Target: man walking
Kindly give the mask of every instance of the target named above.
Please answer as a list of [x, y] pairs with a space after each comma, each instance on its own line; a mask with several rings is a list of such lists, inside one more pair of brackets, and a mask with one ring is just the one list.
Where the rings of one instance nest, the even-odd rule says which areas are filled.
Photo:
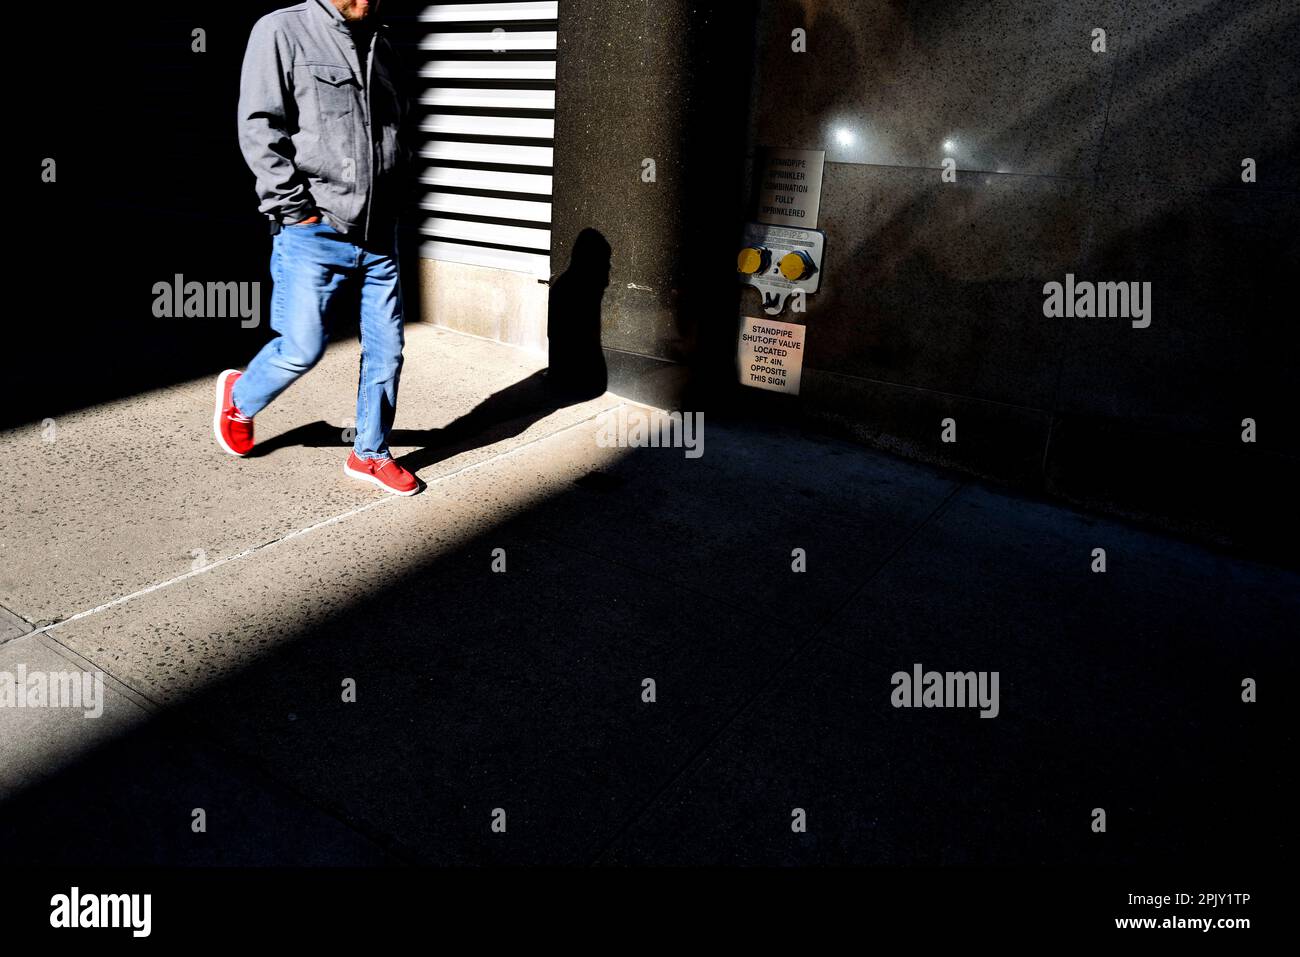
[[271, 327], [278, 335], [255, 356], [244, 373], [227, 369], [217, 378], [214, 429], [218, 443], [227, 453], [243, 457], [253, 449], [253, 418], [322, 357], [327, 340], [326, 318], [332, 303], [349, 284], [359, 285], [361, 357], [354, 445], [343, 472], [399, 495], [416, 494], [421, 483], [392, 459], [386, 441], [394, 419], [404, 343], [402, 301], [398, 271], [397, 216], [412, 163], [406, 127], [409, 111], [392, 45], [376, 15], [381, 0], [306, 0], [263, 17], [252, 29], [242, 69], [238, 112], [240, 148], [255, 177], [261, 211], [268, 217], [273, 238]]

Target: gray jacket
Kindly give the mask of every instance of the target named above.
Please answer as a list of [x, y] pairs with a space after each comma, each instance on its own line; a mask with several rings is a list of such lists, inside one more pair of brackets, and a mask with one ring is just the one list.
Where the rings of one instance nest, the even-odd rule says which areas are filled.
[[377, 25], [364, 75], [347, 22], [329, 0], [306, 0], [262, 17], [253, 27], [242, 67], [238, 111], [238, 134], [241, 151], [255, 176], [261, 211], [274, 221], [292, 223], [319, 212], [334, 229], [366, 239], [390, 233], [408, 186], [413, 157], [408, 130], [411, 103], [401, 90], [396, 54], [383, 23]]

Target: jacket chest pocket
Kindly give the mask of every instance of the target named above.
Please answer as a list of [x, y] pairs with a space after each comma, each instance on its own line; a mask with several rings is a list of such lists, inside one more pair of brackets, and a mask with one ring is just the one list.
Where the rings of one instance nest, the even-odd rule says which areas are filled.
[[359, 88], [350, 70], [345, 66], [326, 64], [307, 64], [311, 74], [321, 120], [343, 117], [352, 113], [357, 99]]

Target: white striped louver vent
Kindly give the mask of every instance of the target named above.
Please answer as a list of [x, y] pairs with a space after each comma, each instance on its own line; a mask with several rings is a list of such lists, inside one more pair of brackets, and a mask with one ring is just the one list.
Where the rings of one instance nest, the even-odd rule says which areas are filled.
[[555, 89], [557, 0], [499, 0], [492, 2], [431, 4], [419, 17], [431, 29], [421, 42], [424, 116], [423, 184], [428, 187], [421, 204], [425, 212], [421, 257], [507, 269], [542, 277], [549, 276]]

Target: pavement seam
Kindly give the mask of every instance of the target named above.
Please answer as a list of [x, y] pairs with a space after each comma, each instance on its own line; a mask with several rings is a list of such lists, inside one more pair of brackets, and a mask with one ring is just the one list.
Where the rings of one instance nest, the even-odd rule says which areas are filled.
[[0, 629], [6, 628], [17, 629], [14, 633], [0, 638], [0, 646], [31, 634], [35, 624], [29, 620], [4, 606], [0, 606]]
[[[347, 519], [392, 502], [401, 500], [401, 496], [386, 495], [343, 513], [319, 521], [266, 542], [249, 547], [231, 556], [227, 556], [172, 578], [156, 583], [46, 625], [27, 633], [31, 636], [41, 635], [66, 625], [214, 570], [258, 552], [271, 548], [321, 528], [340, 523]], [[620, 401], [615, 405], [603, 408], [580, 420], [522, 443], [509, 450], [466, 465], [430, 480], [425, 487], [438, 485], [465, 473], [496, 463], [534, 445], [579, 427], [602, 415], [622, 407], [628, 403]]]
[[153, 716], [162, 710], [162, 706], [151, 698], [133, 688], [120, 677], [86, 656], [59, 641], [52, 635], [33, 635], [22, 637], [34, 637], [39, 644], [54, 654], [63, 658], [83, 671], [102, 674], [113, 691], [125, 698], [148, 715]]

